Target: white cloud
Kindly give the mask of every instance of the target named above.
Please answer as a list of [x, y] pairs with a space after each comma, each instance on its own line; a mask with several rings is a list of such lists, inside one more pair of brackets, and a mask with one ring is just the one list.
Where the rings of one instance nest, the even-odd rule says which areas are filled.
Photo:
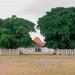
[[27, 15], [25, 16], [30, 15], [31, 18], [33, 15], [33, 20], [35, 18], [36, 19], [45, 14], [46, 11], [51, 10], [51, 8], [60, 7], [64, 7], [75, 6], [75, 0], [28, 0], [28, 5], [25, 6], [19, 13], [19, 14], [23, 15]]
[[14, 14], [17, 14], [15, 13], [20, 11], [21, 11], [21, 10], [24, 6], [24, 0], [23, 1], [21, 0], [17, 1], [19, 0], [0, 0], [0, 17], [5, 18]]
[[14, 14], [15, 14], [21, 17], [21, 16], [25, 18], [25, 17], [29, 19], [30, 17], [30, 20], [34, 20], [33, 21], [44, 14], [46, 14], [44, 13], [52, 8], [57, 7], [58, 7], [62, 6], [60, 7], [65, 6], [66, 7], [71, 6], [75, 6], [75, 0], [0, 0], [0, 17], [6, 18], [4, 17], [10, 16]]

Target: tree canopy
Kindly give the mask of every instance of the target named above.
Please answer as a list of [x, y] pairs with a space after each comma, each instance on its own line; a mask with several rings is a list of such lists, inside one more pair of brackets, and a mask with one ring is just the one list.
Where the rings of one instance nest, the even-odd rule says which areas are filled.
[[25, 47], [31, 46], [33, 43], [32, 39], [30, 37], [29, 32], [32, 32], [36, 30], [34, 28], [35, 24], [29, 21], [22, 18], [19, 18], [14, 15], [10, 18], [2, 19], [0, 19], [0, 48], [12, 48]]
[[46, 46], [50, 48], [58, 48], [62, 49], [63, 48], [67, 49], [72, 48], [72, 49], [75, 48], [75, 8], [74, 7], [66, 8], [62, 7], [58, 7], [56, 8], [52, 8], [52, 10], [45, 13], [47, 14], [43, 16], [44, 17], [39, 18], [38, 23], [38, 27], [41, 31], [42, 35], [46, 37], [45, 38]]

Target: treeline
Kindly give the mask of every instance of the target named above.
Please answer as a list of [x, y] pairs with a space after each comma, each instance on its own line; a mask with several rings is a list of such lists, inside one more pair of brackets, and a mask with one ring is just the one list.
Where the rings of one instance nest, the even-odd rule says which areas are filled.
[[10, 18], [4, 19], [0, 19], [0, 48], [7, 48], [8, 50], [8, 48], [12, 49], [13, 48], [24, 47], [28, 47], [32, 45], [33, 43], [32, 39], [30, 37], [29, 32], [34, 31], [35, 31], [34, 26], [35, 24], [29, 21], [22, 18], [19, 18], [14, 15]]
[[[39, 28], [41, 32], [41, 33], [45, 38], [46, 45], [47, 47], [57, 49], [57, 48], [64, 49], [74, 49], [75, 47], [75, 9], [74, 7], [66, 8], [62, 7], [58, 7], [56, 8], [52, 8], [52, 10], [45, 13], [47, 14], [42, 17], [38, 19], [38, 24], [37, 28]], [[35, 24], [29, 21], [22, 18], [19, 18], [14, 15], [10, 18], [4, 19], [0, 19], [0, 48], [12, 48], [25, 47], [29, 47], [33, 45], [34, 43], [30, 37], [29, 32], [32, 32], [36, 30], [34, 28]]]

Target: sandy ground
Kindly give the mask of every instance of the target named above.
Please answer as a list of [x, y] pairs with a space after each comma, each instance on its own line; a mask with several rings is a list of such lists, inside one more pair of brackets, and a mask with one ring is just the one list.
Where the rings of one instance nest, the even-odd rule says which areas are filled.
[[75, 75], [75, 56], [53, 56], [45, 55], [41, 56], [35, 55], [37, 56], [33, 55], [32, 56], [30, 55], [26, 56], [0, 56], [0, 75]]

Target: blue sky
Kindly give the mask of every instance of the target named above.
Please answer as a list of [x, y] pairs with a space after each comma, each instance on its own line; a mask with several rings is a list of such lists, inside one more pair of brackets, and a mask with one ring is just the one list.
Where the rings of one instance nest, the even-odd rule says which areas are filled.
[[[38, 18], [44, 15], [45, 15], [46, 10], [47, 11], [50, 11], [52, 9], [50, 8], [61, 7], [70, 7], [75, 6], [75, 0], [0, 0], [0, 17], [3, 18], [12, 17], [10, 16], [14, 14], [17, 15], [19, 17], [21, 17], [29, 20], [37, 24], [36, 21], [37, 23]], [[35, 33], [31, 33], [31, 37], [34, 39], [36, 37], [40, 37], [43, 41], [43, 38], [40, 34], [40, 30], [36, 30], [38, 31]]]

